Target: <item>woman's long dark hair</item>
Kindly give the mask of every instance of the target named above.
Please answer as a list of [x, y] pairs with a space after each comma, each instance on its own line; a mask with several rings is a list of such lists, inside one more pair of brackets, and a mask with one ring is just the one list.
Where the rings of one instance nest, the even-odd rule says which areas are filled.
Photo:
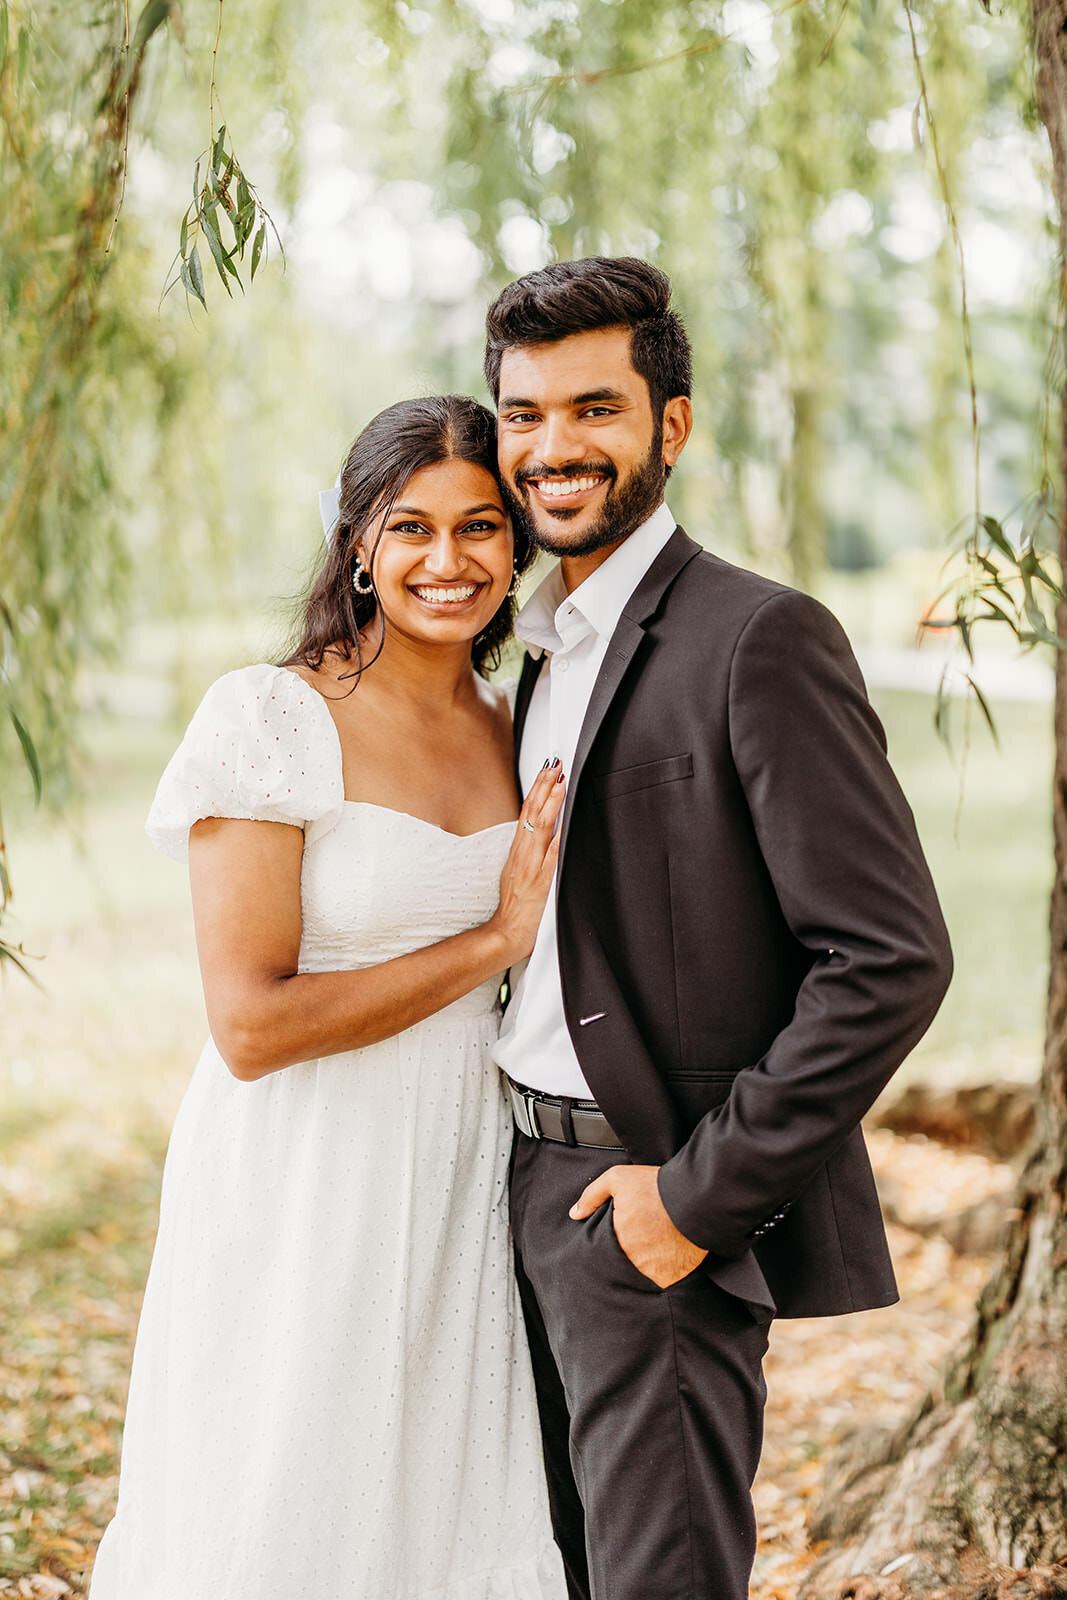
[[[369, 662], [364, 660], [360, 639], [379, 611], [376, 591], [360, 592], [353, 587], [357, 561], [356, 543], [375, 521], [389, 514], [404, 486], [417, 470], [456, 458], [483, 468], [498, 481], [495, 418], [486, 408], [467, 396], [447, 395], [399, 402], [377, 415], [355, 439], [341, 470], [339, 520], [310, 586], [293, 646], [283, 665], [302, 664], [317, 672], [328, 649], [335, 649], [355, 664], [354, 671], [341, 676], [358, 678]], [[472, 665], [482, 676], [499, 664], [501, 650], [512, 630], [515, 602], [510, 592], [472, 646]], [[515, 537], [514, 568], [520, 574], [530, 566], [534, 553], [527, 539], [517, 531]], [[374, 552], [363, 545], [373, 579]]]

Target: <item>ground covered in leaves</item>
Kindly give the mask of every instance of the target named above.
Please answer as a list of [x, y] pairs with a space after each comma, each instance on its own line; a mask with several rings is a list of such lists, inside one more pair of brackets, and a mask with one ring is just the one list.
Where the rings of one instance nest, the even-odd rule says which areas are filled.
[[[0, 1437], [0, 1594], [32, 1598], [86, 1593], [95, 1546], [113, 1508], [128, 1364], [154, 1231], [163, 1136], [161, 1122], [146, 1115], [142, 1128], [97, 1127], [87, 1159], [84, 1127], [59, 1113], [54, 1120], [0, 1123], [3, 1163], [0, 1172], [0, 1298], [5, 1326], [0, 1361], [3, 1431]], [[944, 1242], [895, 1226], [890, 1236], [904, 1298], [900, 1307], [838, 1319], [784, 1323], [775, 1327], [768, 1367], [769, 1399], [765, 1456], [755, 1492], [761, 1533], [752, 1600], [792, 1600], [804, 1568], [813, 1557], [805, 1533], [807, 1511], [819, 1489], [823, 1459], [833, 1442], [854, 1425], [899, 1419], [929, 1383], [944, 1354], [966, 1323], [989, 1265], [986, 1256], [956, 1257]], [[921, 1138], [902, 1139], [880, 1131], [871, 1137], [877, 1167], [892, 1182], [898, 1210], [926, 1218], [935, 1208], [960, 1209], [1009, 1183], [1008, 1170], [977, 1155], [949, 1152]]]

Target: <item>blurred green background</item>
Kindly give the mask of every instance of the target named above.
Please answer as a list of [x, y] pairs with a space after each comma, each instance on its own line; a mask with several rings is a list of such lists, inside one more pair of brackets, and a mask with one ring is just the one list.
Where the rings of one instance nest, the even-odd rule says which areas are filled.
[[[1025, 12], [1014, 0], [993, 15], [963, 0], [433, 0], [186, 1], [0, 0], [0, 802], [12, 892], [0, 934], [21, 947], [38, 988], [0, 958], [0, 1271], [10, 1352], [0, 1363], [8, 1466], [0, 1482], [0, 1587], [50, 1560], [78, 1593], [110, 1506], [128, 1355], [151, 1240], [166, 1131], [205, 1034], [184, 872], [151, 852], [142, 827], [158, 777], [206, 685], [227, 668], [277, 655], [321, 540], [316, 496], [369, 416], [402, 396], [457, 388], [480, 395], [484, 306], [507, 279], [557, 257], [637, 252], [669, 271], [696, 351], [696, 430], [668, 497], [688, 531], [721, 554], [812, 590], [839, 614], [855, 643], [941, 891], [956, 951], [958, 974], [940, 1015], [902, 1075], [942, 1083], [1037, 1076], [1041, 1059], [1051, 855], [1052, 663], [1045, 645], [1023, 655], [1007, 628], [978, 637], [975, 675], [994, 710], [999, 748], [966, 688], [952, 630], [916, 639], [920, 617], [952, 618], [941, 590], [956, 578], [977, 501], [960, 272], [945, 207], [946, 190], [963, 248], [981, 444], [976, 487], [1012, 542], [1043, 534], [1032, 496], [1055, 481], [1048, 440], [1061, 369], [1048, 149], [1034, 111]], [[179, 287], [168, 294], [183, 211], [215, 163], [200, 153], [225, 124], [222, 162], [236, 158], [277, 227], [255, 280], [223, 289], [201, 230], [207, 310]], [[37, 807], [16, 718], [38, 755], [44, 797]], [[938, 684], [948, 689], [949, 745], [933, 727]]]

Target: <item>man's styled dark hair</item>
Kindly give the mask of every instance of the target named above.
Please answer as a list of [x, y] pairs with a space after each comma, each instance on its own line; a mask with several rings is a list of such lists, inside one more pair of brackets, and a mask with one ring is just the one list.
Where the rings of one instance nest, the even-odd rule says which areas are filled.
[[637, 258], [594, 257], [554, 264], [519, 278], [504, 289], [487, 312], [485, 376], [495, 404], [499, 399], [501, 357], [506, 349], [516, 346], [557, 342], [573, 334], [617, 327], [631, 328], [631, 359], [634, 369], [647, 382], [654, 414], [661, 417], [667, 400], [692, 394], [691, 348], [680, 316], [670, 308], [671, 285], [666, 273]]

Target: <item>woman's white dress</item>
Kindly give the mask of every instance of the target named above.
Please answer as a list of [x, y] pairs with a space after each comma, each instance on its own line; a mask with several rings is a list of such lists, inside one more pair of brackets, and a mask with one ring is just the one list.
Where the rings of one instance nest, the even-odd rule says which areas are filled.
[[[99, 1549], [91, 1600], [561, 1600], [566, 1590], [549, 1525], [531, 1371], [509, 1254], [506, 1189], [511, 1126], [490, 1052], [499, 1021], [493, 981], [400, 1034], [370, 1047], [292, 1066], [250, 1084], [233, 1079], [212, 1042], [206, 1045], [176, 1119], [164, 1173], [160, 1225], [134, 1354], [117, 1513]], [[301, 972], [367, 967], [437, 941], [491, 916], [514, 823], [460, 838], [414, 816], [343, 798], [340, 745], [326, 703], [293, 672], [262, 664], [225, 675], [208, 692], [160, 783], [147, 828], [158, 849], [184, 859], [190, 824], [206, 815], [283, 821], [303, 828]]]

